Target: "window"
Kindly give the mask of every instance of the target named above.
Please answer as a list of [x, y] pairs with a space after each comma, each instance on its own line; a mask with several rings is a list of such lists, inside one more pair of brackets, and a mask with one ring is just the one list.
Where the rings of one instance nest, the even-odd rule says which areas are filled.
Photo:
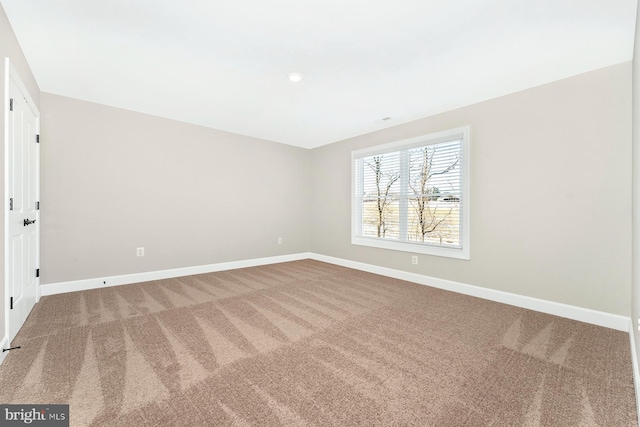
[[469, 126], [356, 151], [352, 152], [353, 178], [352, 193], [352, 244], [464, 259], [469, 259]]

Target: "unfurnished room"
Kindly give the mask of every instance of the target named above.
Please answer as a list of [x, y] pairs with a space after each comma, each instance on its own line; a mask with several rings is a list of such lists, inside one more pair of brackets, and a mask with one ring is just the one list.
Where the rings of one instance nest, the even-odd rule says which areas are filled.
[[0, 426], [638, 426], [640, 323], [640, 30], [637, 0], [417, 1], [165, 1], [0, 0], [1, 168], [2, 235], [0, 277], [4, 293], [0, 313]]

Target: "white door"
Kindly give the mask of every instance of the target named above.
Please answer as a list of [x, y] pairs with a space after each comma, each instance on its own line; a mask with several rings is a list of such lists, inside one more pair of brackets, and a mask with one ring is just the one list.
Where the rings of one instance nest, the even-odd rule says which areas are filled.
[[39, 254], [39, 155], [38, 126], [39, 114], [15, 72], [7, 62], [9, 108], [7, 125], [8, 134], [6, 153], [7, 158], [6, 165], [7, 212], [6, 233], [6, 286], [8, 286], [8, 325], [9, 341], [13, 339], [25, 321], [39, 296], [37, 291], [39, 271], [37, 265]]

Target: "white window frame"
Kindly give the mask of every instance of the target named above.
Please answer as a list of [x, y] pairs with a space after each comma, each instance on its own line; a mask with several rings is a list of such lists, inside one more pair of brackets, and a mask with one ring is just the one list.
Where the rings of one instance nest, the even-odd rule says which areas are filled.
[[[367, 148], [353, 151], [351, 161], [352, 168], [351, 181], [352, 204], [351, 211], [352, 222], [351, 233], [351, 244], [407, 252], [469, 260], [470, 258], [470, 132], [470, 126], [457, 128]], [[360, 235], [362, 215], [361, 205], [356, 194], [356, 179], [363, 179], [362, 171], [356, 170], [356, 159], [444, 142], [462, 138], [461, 175], [462, 184], [461, 223], [461, 233], [460, 238], [461, 248], [455, 248], [432, 245], [420, 242], [404, 241], [374, 237], [367, 237]]]

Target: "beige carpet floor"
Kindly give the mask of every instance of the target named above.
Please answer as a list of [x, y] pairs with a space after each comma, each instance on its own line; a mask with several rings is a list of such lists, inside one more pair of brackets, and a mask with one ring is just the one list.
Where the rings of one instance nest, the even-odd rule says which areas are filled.
[[315, 261], [301, 261], [43, 297], [14, 341], [23, 348], [12, 351], [0, 368], [0, 403], [70, 403], [71, 425], [126, 426], [622, 426], [637, 426], [629, 340], [625, 333]]

